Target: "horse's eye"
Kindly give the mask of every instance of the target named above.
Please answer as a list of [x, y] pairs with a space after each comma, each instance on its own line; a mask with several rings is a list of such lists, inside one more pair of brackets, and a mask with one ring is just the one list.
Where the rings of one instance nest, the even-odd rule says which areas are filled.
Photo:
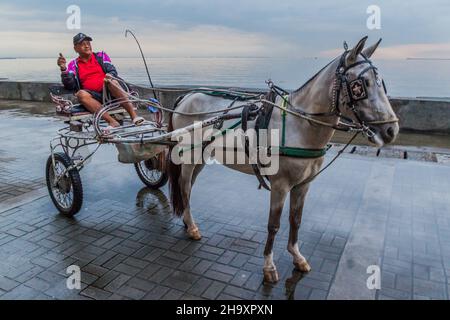
[[368, 88], [370, 85], [370, 81], [368, 79], [364, 79], [365, 83], [365, 84]]

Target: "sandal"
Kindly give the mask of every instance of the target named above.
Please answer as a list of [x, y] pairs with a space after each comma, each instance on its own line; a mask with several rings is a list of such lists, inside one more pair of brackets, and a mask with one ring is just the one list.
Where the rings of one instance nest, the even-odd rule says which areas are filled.
[[135, 117], [132, 121], [132, 123], [136, 126], [140, 126], [138, 125], [144, 124], [142, 123], [146, 120], [142, 117], [139, 116]]

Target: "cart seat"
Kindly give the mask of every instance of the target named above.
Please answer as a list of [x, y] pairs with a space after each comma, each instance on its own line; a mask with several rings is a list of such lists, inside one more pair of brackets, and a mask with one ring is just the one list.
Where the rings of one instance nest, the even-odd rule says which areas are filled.
[[[76, 121], [90, 120], [92, 118], [93, 114], [88, 110], [81, 104], [80, 104], [75, 96], [73, 91], [65, 89], [63, 85], [54, 85], [49, 87], [50, 95], [51, 99], [56, 105], [56, 115], [60, 118], [65, 122]], [[123, 108], [120, 108], [107, 112], [111, 115], [119, 115], [127, 113]]]

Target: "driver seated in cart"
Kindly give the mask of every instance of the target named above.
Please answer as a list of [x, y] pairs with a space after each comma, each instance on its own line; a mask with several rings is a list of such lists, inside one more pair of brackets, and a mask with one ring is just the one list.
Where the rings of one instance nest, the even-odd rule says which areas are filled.
[[[73, 37], [73, 43], [75, 52], [79, 55], [76, 59], [71, 60], [67, 66], [65, 57], [60, 53], [56, 63], [60, 67], [62, 82], [65, 88], [76, 92], [76, 96], [81, 104], [92, 113], [94, 113], [102, 108], [103, 96], [103, 85], [105, 85], [113, 98], [126, 100], [121, 105], [129, 114], [134, 125], [141, 125], [145, 119], [137, 115], [131, 102], [127, 100], [128, 94], [122, 89], [122, 85], [114, 78], [118, 78], [118, 73], [110, 58], [104, 51], [98, 52], [93, 52], [91, 45], [92, 38], [82, 33], [79, 33]], [[107, 131], [120, 126], [119, 122], [106, 112], [102, 118], [107, 121], [109, 125], [106, 129]]]

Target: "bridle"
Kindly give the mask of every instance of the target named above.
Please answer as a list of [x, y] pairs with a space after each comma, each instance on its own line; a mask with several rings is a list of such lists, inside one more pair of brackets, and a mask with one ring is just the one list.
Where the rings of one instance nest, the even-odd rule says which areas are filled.
[[[332, 95], [330, 111], [319, 113], [308, 113], [292, 105], [287, 91], [275, 85], [269, 79], [268, 83], [270, 90], [274, 92], [282, 98], [286, 104], [290, 106], [292, 110], [303, 118], [317, 124], [329, 126], [336, 130], [343, 131], [361, 132], [368, 137], [374, 137], [375, 133], [370, 129], [369, 125], [377, 125], [381, 124], [394, 123], [400, 120], [396, 117], [386, 120], [381, 120], [367, 121], [361, 118], [358, 112], [358, 102], [368, 99], [367, 80], [362, 76], [371, 70], [374, 73], [377, 86], [383, 86], [383, 91], [387, 94], [386, 85], [379, 75], [378, 70], [366, 56], [361, 53], [363, 60], [358, 61], [347, 66], [345, 64], [349, 51], [346, 49], [344, 53], [340, 56], [338, 66], [335, 72], [335, 78], [333, 82]], [[348, 73], [351, 69], [361, 65], [368, 65], [357, 76], [354, 80], [350, 80]], [[334, 115], [340, 119], [337, 125], [321, 121], [317, 121], [314, 117], [329, 117]], [[353, 114], [357, 122], [346, 116], [341, 111], [342, 107], [347, 107]], [[333, 60], [312, 77], [307, 83], [313, 79], [330, 64], [336, 60]], [[341, 95], [342, 93], [343, 99], [341, 104]]]
[[[340, 122], [346, 125], [350, 128], [354, 126], [354, 121], [343, 115], [340, 109], [340, 96], [342, 90], [344, 97], [343, 102], [344, 106], [348, 107], [353, 114], [358, 123], [357, 124], [361, 131], [369, 137], [373, 137], [375, 134], [369, 127], [370, 124], [382, 124], [398, 122], [398, 118], [378, 121], [367, 121], [361, 118], [357, 108], [358, 102], [363, 100], [368, 99], [367, 80], [362, 76], [371, 70], [374, 74], [376, 83], [379, 87], [383, 85], [383, 89], [386, 95], [387, 93], [386, 87], [383, 79], [379, 75], [378, 70], [364, 54], [360, 54], [364, 59], [346, 66], [344, 65], [349, 51], [346, 50], [340, 57], [340, 61], [335, 73], [335, 79], [333, 89], [333, 94], [331, 110], [337, 116], [348, 122]], [[352, 80], [349, 80], [348, 75], [349, 70], [360, 65], [367, 65], [367, 67], [360, 71], [356, 78]]]

